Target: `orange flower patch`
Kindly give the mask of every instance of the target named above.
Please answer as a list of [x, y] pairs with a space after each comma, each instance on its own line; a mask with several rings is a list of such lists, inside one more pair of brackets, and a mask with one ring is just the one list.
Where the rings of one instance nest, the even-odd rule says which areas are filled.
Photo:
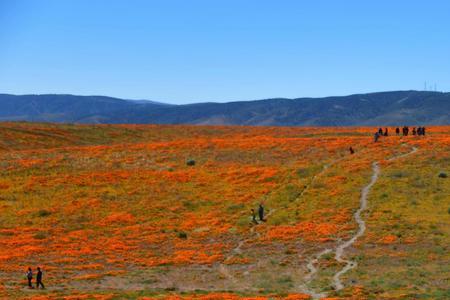
[[265, 239], [268, 240], [274, 239], [285, 240], [290, 240], [299, 238], [303, 238], [310, 241], [327, 241], [330, 236], [335, 235], [338, 231], [338, 226], [334, 224], [324, 223], [301, 222], [299, 224], [291, 226], [279, 226], [270, 228], [266, 235]]
[[390, 244], [394, 243], [398, 240], [397, 236], [393, 235], [388, 235], [384, 237], [379, 240], [379, 243], [384, 244]]

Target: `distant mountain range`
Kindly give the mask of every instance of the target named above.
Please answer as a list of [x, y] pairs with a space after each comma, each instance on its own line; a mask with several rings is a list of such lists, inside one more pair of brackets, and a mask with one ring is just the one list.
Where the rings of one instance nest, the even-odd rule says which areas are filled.
[[51, 95], [18, 95], [0, 94], [0, 121], [19, 121], [112, 124], [128, 123], [153, 124], [191, 124], [214, 125], [321, 126], [347, 126], [432, 125], [441, 125], [450, 124], [450, 93], [422, 91], [393, 91], [336, 97], [287, 99], [283, 98], [222, 103], [202, 103], [182, 105], [173, 105], [145, 100], [128, 100], [102, 96]]

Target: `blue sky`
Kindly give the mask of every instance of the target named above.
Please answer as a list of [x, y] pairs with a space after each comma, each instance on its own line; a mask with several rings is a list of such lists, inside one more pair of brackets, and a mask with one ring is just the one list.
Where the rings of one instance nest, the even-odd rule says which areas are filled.
[[26, 94], [31, 93], [68, 93], [86, 95], [106, 95], [132, 99], [146, 99], [176, 103], [245, 100], [278, 97], [314, 97], [390, 90], [423, 89], [425, 81], [443, 91], [450, 90], [450, 1], [379, 0], [375, 1], [329, 0], [290, 1], [236, 0], [162, 0], [158, 1], [70, 0], [0, 0], [0, 93]]

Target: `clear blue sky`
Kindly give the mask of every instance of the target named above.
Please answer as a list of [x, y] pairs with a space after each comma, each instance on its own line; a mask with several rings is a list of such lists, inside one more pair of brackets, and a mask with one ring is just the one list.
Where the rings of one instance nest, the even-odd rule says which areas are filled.
[[0, 93], [68, 93], [86, 95], [106, 95], [132, 99], [147, 99], [177, 103], [242, 100], [281, 97], [325, 96], [389, 90], [423, 89], [424, 81], [437, 85], [439, 90], [450, 91], [450, 1], [380, 0], [311, 0], [307, 1], [219, 0], [163, 0], [157, 1], [115, 0], [0, 0]]

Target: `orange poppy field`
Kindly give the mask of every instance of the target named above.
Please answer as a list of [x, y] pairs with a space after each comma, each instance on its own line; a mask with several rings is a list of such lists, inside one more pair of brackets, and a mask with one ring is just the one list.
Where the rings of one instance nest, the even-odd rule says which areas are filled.
[[[450, 299], [450, 177], [450, 127], [429, 127], [426, 136], [396, 136], [393, 128], [389, 128], [390, 135], [373, 142], [374, 128], [339, 127], [335, 128], [143, 125], [80, 125], [7, 122], [0, 125], [0, 299], [168, 299], [172, 300], [267, 299]], [[34, 270], [39, 266], [43, 269], [45, 290], [28, 288], [25, 273], [29, 266]], [[258, 212], [258, 204], [264, 205], [266, 222], [252, 222], [251, 208]], [[363, 207], [363, 188], [367, 191], [367, 206]], [[356, 221], [359, 213], [363, 223]], [[349, 146], [356, 152], [350, 155]]]

